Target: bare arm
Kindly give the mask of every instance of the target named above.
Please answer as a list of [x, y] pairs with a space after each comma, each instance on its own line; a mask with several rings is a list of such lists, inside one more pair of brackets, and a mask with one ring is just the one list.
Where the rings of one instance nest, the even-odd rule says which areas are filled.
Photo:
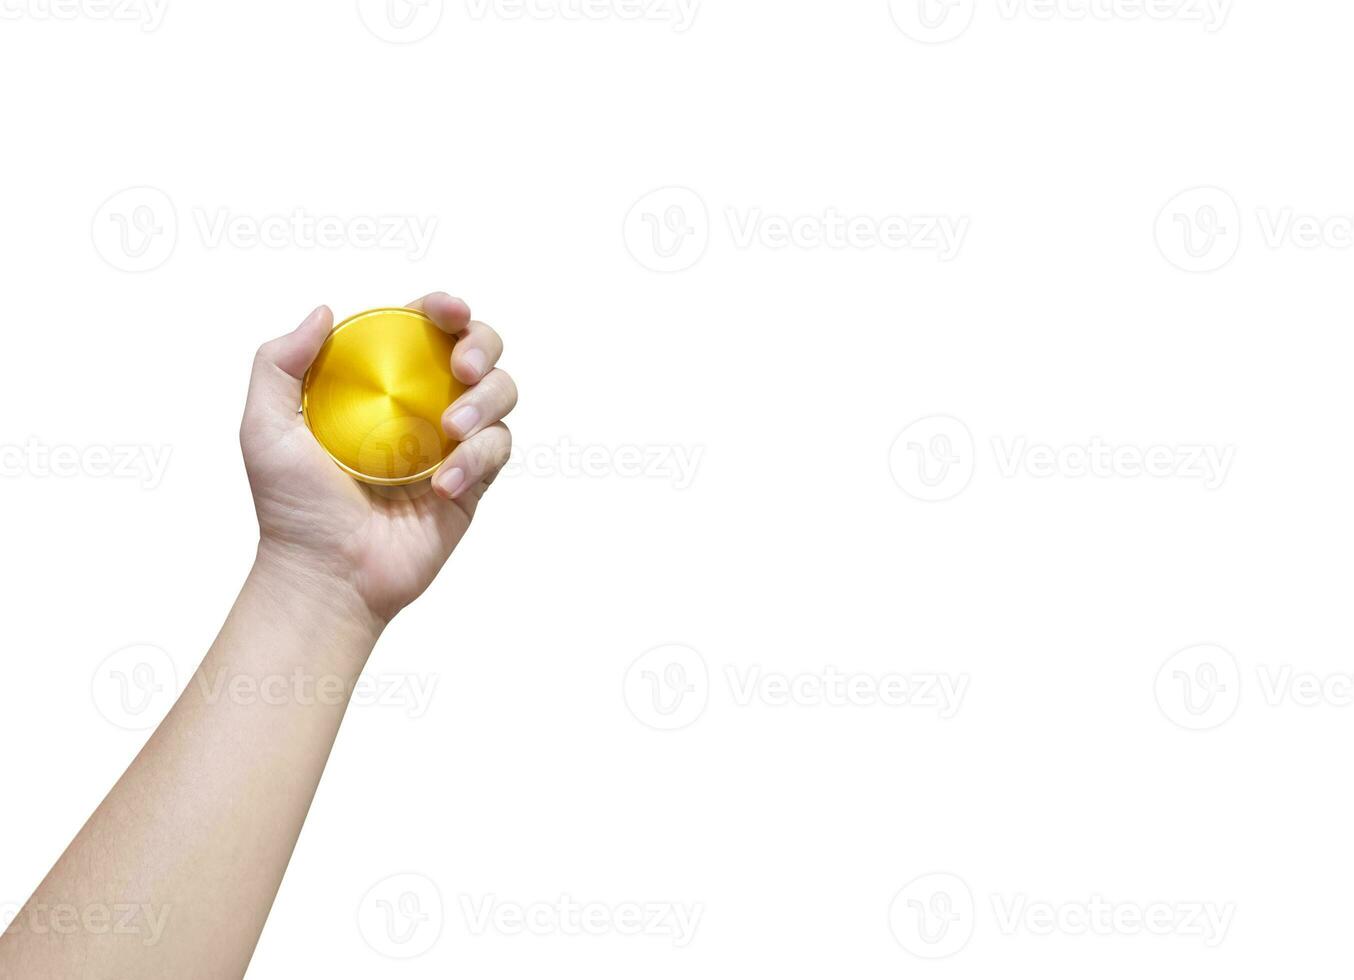
[[[479, 416], [466, 431], [449, 430], [463, 441], [429, 486], [377, 493], [357, 485], [334, 466], [296, 416], [300, 379], [333, 323], [327, 309], [317, 310], [299, 329], [259, 350], [241, 436], [262, 533], [256, 561], [218, 637], [175, 706], [0, 939], [0, 978], [232, 978], [244, 975], [297, 840], [355, 684], [387, 620], [426, 588], [467, 529], [480, 496], [508, 455], [508, 432], [499, 421], [516, 399], [510, 378], [493, 368], [502, 347], [492, 330], [470, 322], [468, 308], [443, 293], [417, 303], [458, 338], [453, 370], [472, 386], [452, 410], [474, 404]], [[458, 487], [445, 479], [454, 469], [462, 472]], [[238, 696], [240, 689], [268, 696]]]

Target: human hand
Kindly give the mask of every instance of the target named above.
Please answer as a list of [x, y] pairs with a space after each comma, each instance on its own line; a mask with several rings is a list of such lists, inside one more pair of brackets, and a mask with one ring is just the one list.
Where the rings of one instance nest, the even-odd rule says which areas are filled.
[[452, 372], [468, 388], [442, 416], [443, 431], [460, 443], [429, 481], [401, 488], [363, 485], [342, 472], [318, 443], [300, 415], [301, 381], [333, 326], [333, 313], [323, 305], [290, 333], [262, 345], [256, 356], [240, 436], [260, 529], [259, 560], [345, 599], [353, 599], [383, 625], [427, 588], [467, 530], [480, 499], [508, 459], [512, 436], [501, 420], [516, 405], [517, 393], [512, 377], [495, 366], [504, 348], [499, 335], [485, 324], [473, 321], [466, 303], [438, 291], [410, 304], [457, 338], [452, 355]]

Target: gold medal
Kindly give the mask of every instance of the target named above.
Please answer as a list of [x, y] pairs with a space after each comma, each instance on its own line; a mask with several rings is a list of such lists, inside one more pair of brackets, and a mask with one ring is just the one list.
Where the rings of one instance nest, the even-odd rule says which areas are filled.
[[457, 444], [442, 431], [442, 413], [466, 388], [450, 373], [454, 339], [422, 312], [397, 307], [359, 313], [336, 326], [324, 343], [303, 381], [302, 408], [305, 421], [319, 443], [345, 472], [364, 483], [385, 486], [407, 485], [429, 478]]

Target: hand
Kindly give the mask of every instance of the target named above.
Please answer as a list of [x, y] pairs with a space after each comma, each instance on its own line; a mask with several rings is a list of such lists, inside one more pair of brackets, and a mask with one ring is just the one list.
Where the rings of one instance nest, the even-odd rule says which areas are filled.
[[515, 405], [518, 393], [510, 375], [495, 367], [504, 345], [489, 326], [471, 320], [467, 304], [439, 291], [409, 305], [426, 313], [440, 328], [457, 337], [452, 356], [452, 373], [469, 388], [442, 416], [444, 431], [460, 443], [429, 482], [390, 488], [362, 485], [344, 473], [317, 443], [299, 412], [302, 379], [333, 326], [333, 313], [322, 305], [291, 333], [262, 345], [256, 356], [240, 436], [260, 529], [259, 561], [315, 583], [322, 589], [336, 589], [339, 599], [354, 598], [383, 625], [428, 587], [468, 528], [481, 497], [508, 459], [512, 437], [501, 420]]

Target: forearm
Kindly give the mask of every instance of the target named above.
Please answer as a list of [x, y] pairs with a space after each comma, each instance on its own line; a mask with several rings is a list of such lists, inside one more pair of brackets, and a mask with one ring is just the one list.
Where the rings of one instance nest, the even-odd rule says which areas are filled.
[[[382, 626], [348, 590], [261, 553], [215, 643], [171, 712], [38, 889], [0, 944], [0, 975], [32, 977], [239, 977], [245, 970], [283, 876], [355, 684]], [[101, 928], [106, 908], [113, 924], [130, 915], [134, 933]]]

